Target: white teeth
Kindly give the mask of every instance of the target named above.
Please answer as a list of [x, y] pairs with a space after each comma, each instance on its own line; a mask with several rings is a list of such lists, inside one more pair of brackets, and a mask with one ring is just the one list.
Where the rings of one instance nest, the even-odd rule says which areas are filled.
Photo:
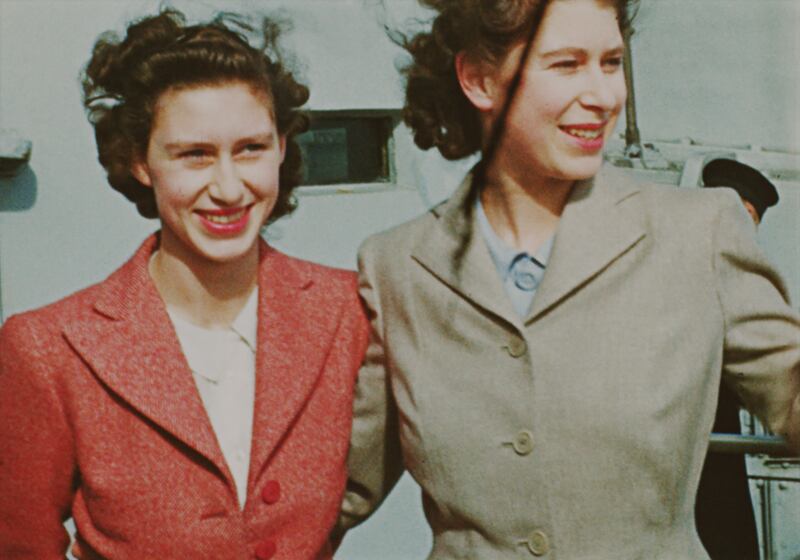
[[602, 135], [603, 129], [599, 128], [594, 130], [590, 130], [569, 128], [563, 128], [567, 133], [574, 136], [586, 139], [597, 139]]
[[225, 215], [204, 214], [204, 218], [209, 221], [213, 223], [222, 224], [227, 224], [235, 222], [241, 219], [245, 215], [246, 210], [242, 210], [233, 214]]

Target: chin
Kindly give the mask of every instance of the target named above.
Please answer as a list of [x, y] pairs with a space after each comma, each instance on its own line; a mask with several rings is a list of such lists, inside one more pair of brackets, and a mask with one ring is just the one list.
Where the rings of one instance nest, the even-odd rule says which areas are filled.
[[595, 176], [601, 169], [603, 162], [602, 153], [596, 156], [579, 158], [579, 159], [564, 166], [564, 179], [574, 181], [590, 179]]
[[248, 256], [257, 246], [257, 238], [249, 243], [243, 243], [239, 240], [230, 240], [227, 242], [219, 242], [215, 243], [216, 247], [212, 246], [200, 247], [199, 253], [204, 257], [206, 261], [218, 264], [228, 264], [233, 263]]

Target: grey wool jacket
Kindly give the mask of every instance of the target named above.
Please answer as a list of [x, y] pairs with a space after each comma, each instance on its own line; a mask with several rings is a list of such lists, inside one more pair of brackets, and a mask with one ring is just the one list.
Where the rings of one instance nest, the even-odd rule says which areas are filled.
[[338, 527], [340, 534], [370, 515], [406, 468], [422, 488], [424, 509], [435, 538], [430, 560], [481, 559], [708, 559], [694, 526], [694, 499], [712, 425], [721, 377], [772, 430], [787, 437], [795, 450], [800, 439], [800, 317], [789, 307], [783, 282], [756, 245], [753, 227], [735, 195], [726, 189], [700, 190], [641, 184], [622, 171], [606, 166], [596, 177], [575, 185], [559, 224], [547, 269], [526, 318], [514, 313], [472, 213], [469, 176], [450, 200], [415, 220], [368, 239], [359, 251], [360, 287], [372, 323], [371, 342], [357, 384], [349, 462], [350, 478]]

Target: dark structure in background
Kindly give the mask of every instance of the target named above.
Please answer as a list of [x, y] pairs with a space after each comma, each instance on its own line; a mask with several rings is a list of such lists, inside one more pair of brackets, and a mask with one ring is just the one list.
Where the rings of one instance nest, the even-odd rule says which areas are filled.
[[[759, 560], [758, 534], [750, 494], [744, 455], [719, 453], [711, 451], [707, 456], [701, 476], [696, 503], [696, 520], [698, 533], [712, 560], [738, 559], [743, 560]], [[773, 184], [756, 169], [732, 159], [720, 158], [711, 161], [703, 168], [703, 182], [706, 187], [723, 186], [733, 188], [738, 194], [757, 226], [767, 208], [776, 204], [779, 197]], [[713, 428], [714, 433], [740, 434], [741, 430], [739, 417], [740, 401], [733, 391], [723, 384], [720, 388], [717, 411]]]
[[767, 208], [776, 205], [779, 199], [776, 188], [764, 175], [754, 168], [736, 160], [725, 158], [718, 158], [707, 163], [703, 169], [703, 182], [706, 187], [716, 187], [721, 186], [733, 188], [737, 192], [757, 225], [759, 224]]

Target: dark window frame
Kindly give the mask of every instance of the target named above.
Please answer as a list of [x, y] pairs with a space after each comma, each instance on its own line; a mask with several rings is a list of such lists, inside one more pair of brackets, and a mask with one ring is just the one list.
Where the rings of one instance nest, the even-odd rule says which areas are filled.
[[[365, 125], [376, 128], [378, 146], [375, 152], [379, 159], [377, 166], [378, 173], [363, 179], [353, 175], [352, 170], [348, 169], [347, 176], [337, 180], [317, 180], [304, 178], [300, 186], [304, 191], [323, 190], [327, 188], [339, 189], [356, 186], [380, 186], [384, 187], [396, 183], [397, 174], [394, 132], [401, 119], [400, 109], [357, 109], [355, 110], [310, 110], [311, 126], [309, 131], [317, 132], [324, 131], [326, 127], [319, 125], [331, 122], [351, 121], [352, 128]], [[309, 171], [314, 165], [313, 155], [308, 155], [303, 140], [299, 139], [304, 151], [304, 168]], [[348, 142], [348, 151], [354, 144]]]

